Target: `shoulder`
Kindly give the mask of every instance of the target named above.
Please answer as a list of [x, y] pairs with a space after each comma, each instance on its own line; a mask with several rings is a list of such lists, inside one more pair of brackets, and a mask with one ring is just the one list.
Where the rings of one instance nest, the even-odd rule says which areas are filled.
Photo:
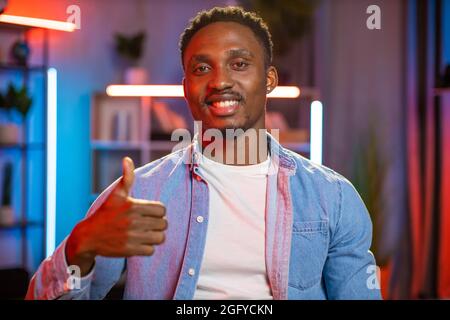
[[295, 161], [296, 167], [295, 174], [292, 178], [291, 183], [291, 190], [296, 202], [307, 202], [309, 207], [313, 208], [321, 214], [320, 219], [324, 219], [328, 220], [332, 231], [341, 224], [352, 225], [359, 222], [361, 226], [369, 224], [370, 219], [366, 208], [363, 201], [351, 182], [347, 178], [326, 166], [315, 163], [308, 159], [289, 150], [284, 151]]
[[300, 179], [305, 183], [309, 183], [313, 185], [322, 187], [326, 188], [330, 188], [339, 194], [345, 188], [353, 188], [353, 186], [349, 180], [339, 173], [328, 167], [314, 162], [296, 153], [286, 149], [283, 150], [290, 156], [294, 161], [296, 165], [296, 171], [295, 176]]

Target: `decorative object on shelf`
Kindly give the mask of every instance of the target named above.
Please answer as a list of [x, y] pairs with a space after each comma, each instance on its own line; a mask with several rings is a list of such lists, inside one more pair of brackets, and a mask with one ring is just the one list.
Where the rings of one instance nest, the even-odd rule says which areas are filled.
[[93, 116], [97, 121], [99, 125], [96, 128], [96, 132], [94, 136], [94, 140], [107, 141], [131, 141], [135, 142], [139, 141], [139, 133], [141, 129], [140, 125], [141, 109], [141, 101], [137, 98], [111, 98], [107, 96], [99, 95], [95, 97], [95, 103], [97, 107]]
[[131, 141], [131, 133], [132, 127], [131, 118], [132, 116], [129, 110], [116, 110], [113, 116], [112, 129], [111, 137], [115, 141]]
[[4, 167], [3, 171], [2, 192], [2, 200], [0, 208], [0, 226], [8, 226], [13, 225], [15, 221], [14, 212], [12, 205], [12, 164], [9, 162], [7, 162]]
[[32, 100], [28, 93], [27, 87], [23, 86], [18, 90], [11, 82], [6, 95], [6, 103], [9, 108], [13, 108], [17, 110], [21, 115], [23, 119], [25, 119], [32, 104]]
[[23, 66], [25, 66], [28, 64], [28, 60], [31, 51], [29, 46], [25, 38], [23, 38], [18, 40], [12, 45], [10, 53], [11, 57], [15, 64]]
[[145, 32], [142, 31], [132, 36], [128, 36], [118, 33], [115, 34], [116, 51], [126, 65], [124, 75], [124, 82], [127, 84], [144, 84], [148, 82], [148, 74], [146, 69], [138, 66], [139, 61], [142, 55], [145, 38], [146, 37]]
[[0, 118], [2, 121], [0, 124], [0, 144], [8, 145], [13, 144], [17, 144], [19, 140], [19, 126], [11, 121], [11, 111], [12, 107], [7, 100], [6, 95], [3, 95], [0, 91]]
[[436, 87], [439, 88], [450, 88], [450, 64], [447, 64], [444, 72], [443, 75], [438, 78], [437, 81]]
[[11, 123], [3, 123], [5, 124], [0, 124], [0, 145], [13, 145], [19, 143], [20, 140], [19, 135], [19, 126], [15, 124]]
[[28, 93], [27, 88], [24, 86], [18, 90], [11, 82], [5, 95], [0, 94], [0, 110], [3, 110], [3, 118], [6, 119], [6, 123], [0, 123], [0, 144], [17, 144], [21, 140], [19, 136], [20, 129], [18, 125], [12, 121], [13, 117], [12, 112], [15, 110], [22, 116], [22, 124], [24, 123], [29, 110], [32, 104], [32, 100]]
[[179, 129], [187, 129], [188, 126], [184, 117], [177, 113], [171, 110], [167, 102], [159, 101], [154, 101], [152, 109], [152, 113], [155, 117], [155, 126], [150, 133], [153, 138], [157, 137], [162, 140], [170, 140], [171, 135], [174, 130]]

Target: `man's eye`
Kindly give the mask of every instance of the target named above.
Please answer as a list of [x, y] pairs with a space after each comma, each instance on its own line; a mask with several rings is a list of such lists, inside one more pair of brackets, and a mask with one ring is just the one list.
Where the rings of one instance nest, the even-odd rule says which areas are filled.
[[243, 61], [239, 61], [234, 63], [233, 62], [233, 67], [238, 70], [242, 70], [246, 69], [249, 65], [249, 63]]
[[201, 65], [199, 66], [194, 68], [194, 73], [201, 74], [201, 73], [205, 73], [209, 71], [209, 67], [206, 65]]

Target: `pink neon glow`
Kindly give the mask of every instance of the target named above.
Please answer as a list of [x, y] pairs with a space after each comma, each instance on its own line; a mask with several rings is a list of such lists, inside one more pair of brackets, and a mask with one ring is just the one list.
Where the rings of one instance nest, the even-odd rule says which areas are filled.
[[[182, 85], [109, 85], [106, 89], [106, 93], [110, 96], [133, 96], [140, 97], [138, 96], [161, 97], [184, 97]], [[295, 86], [278, 86], [266, 97], [273, 98], [296, 98], [300, 96], [300, 89]]]
[[73, 23], [68, 22], [52, 20], [37, 18], [10, 15], [2, 14], [0, 17], [0, 22], [19, 25], [49, 29], [62, 31], [73, 32], [77, 26]]

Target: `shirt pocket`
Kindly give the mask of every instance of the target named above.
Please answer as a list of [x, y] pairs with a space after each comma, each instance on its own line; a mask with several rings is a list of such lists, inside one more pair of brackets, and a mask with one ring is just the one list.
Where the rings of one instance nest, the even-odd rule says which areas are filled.
[[325, 261], [326, 261], [328, 249], [328, 220], [317, 221], [294, 222], [293, 227], [291, 251], [289, 270], [289, 285], [298, 289], [304, 290], [312, 287], [320, 282]]

